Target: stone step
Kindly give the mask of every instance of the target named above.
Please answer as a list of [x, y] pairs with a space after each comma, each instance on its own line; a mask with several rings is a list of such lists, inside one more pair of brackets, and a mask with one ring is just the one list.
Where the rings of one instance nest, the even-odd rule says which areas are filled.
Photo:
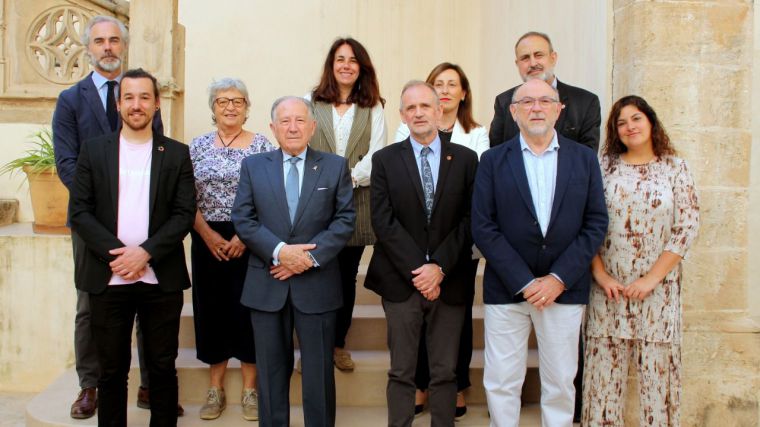
[[[390, 360], [388, 351], [353, 351], [352, 356], [357, 368], [350, 373], [335, 370], [337, 404], [341, 406], [384, 406], [386, 402], [385, 390]], [[208, 384], [208, 365], [197, 360], [194, 349], [180, 349], [176, 364], [180, 387], [180, 401], [191, 403], [200, 403], [204, 401]], [[482, 384], [484, 359], [482, 351], [476, 350], [473, 354], [470, 371], [471, 386], [466, 392], [467, 401], [476, 404], [486, 404], [485, 396]], [[528, 403], [538, 402], [540, 395], [540, 382], [537, 375], [538, 355], [536, 350], [529, 350], [528, 364], [529, 368], [523, 392], [524, 401]], [[239, 362], [233, 359], [229, 363], [225, 383], [225, 390], [232, 399], [240, 395], [242, 388], [242, 381]], [[291, 381], [291, 403], [301, 404], [301, 375], [294, 371]], [[136, 352], [133, 352], [132, 368], [129, 377], [135, 379], [130, 382], [130, 400], [136, 396], [139, 379], [139, 369], [136, 359]], [[299, 354], [297, 350], [293, 360], [298, 360]]]
[[[30, 401], [26, 407], [26, 427], [54, 427], [96, 426], [98, 420], [96, 416], [86, 420], [74, 420], [69, 417], [69, 407], [78, 390], [75, 371], [71, 369], [61, 376], [49, 387]], [[185, 409], [185, 415], [178, 419], [178, 426], [220, 426], [241, 427], [258, 425], [242, 419], [240, 406], [229, 393], [227, 408], [218, 419], [209, 421], [198, 418], [201, 403], [181, 401]], [[387, 425], [387, 410], [385, 406], [341, 406], [337, 408], [336, 427], [383, 427]], [[490, 422], [485, 404], [468, 403], [468, 414], [456, 424], [460, 427], [488, 426]], [[536, 404], [530, 404], [522, 407], [520, 427], [540, 427], [540, 407]], [[134, 400], [130, 400], [128, 407], [128, 426], [148, 426], [150, 412], [136, 407]], [[303, 426], [303, 407], [294, 404], [291, 408], [291, 426]], [[413, 422], [415, 426], [430, 426], [430, 416], [427, 410]], [[131, 393], [130, 398], [135, 399]]]
[[[383, 309], [378, 303], [374, 305], [358, 305], [354, 308], [352, 324], [347, 336], [346, 345], [349, 350], [387, 350], [387, 326]], [[181, 315], [179, 341], [180, 348], [195, 348], [195, 333], [192, 303], [185, 303]], [[484, 349], [484, 331], [483, 326], [484, 307], [476, 304], [473, 308], [473, 349]], [[529, 348], [537, 348], [534, 334], [530, 335]]]

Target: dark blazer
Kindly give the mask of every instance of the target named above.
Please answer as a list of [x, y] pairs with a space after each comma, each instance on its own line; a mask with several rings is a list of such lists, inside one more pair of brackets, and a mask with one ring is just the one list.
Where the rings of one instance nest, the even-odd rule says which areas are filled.
[[[599, 146], [601, 117], [600, 112], [600, 102], [596, 95], [583, 89], [565, 84], [557, 79], [557, 88], [561, 101], [565, 106], [555, 124], [555, 129], [564, 137], [590, 147], [597, 154]], [[519, 129], [512, 117], [509, 109], [516, 86], [498, 95], [495, 100], [494, 109], [494, 116], [490, 126], [489, 134], [490, 146], [494, 147], [512, 139], [519, 134]]]
[[[303, 179], [298, 206], [293, 224], [291, 224], [286, 197], [283, 170], [283, 156], [281, 150], [253, 155], [243, 160], [240, 179], [231, 216], [237, 234], [251, 251], [241, 302], [245, 306], [261, 311], [274, 312], [284, 307], [289, 295], [294, 306], [302, 313], [322, 313], [337, 309], [342, 305], [342, 295], [337, 257], [338, 252], [345, 246], [353, 231], [355, 219], [352, 197], [352, 186], [346, 159], [340, 156], [307, 148]], [[269, 273], [273, 251], [280, 242], [291, 244], [314, 243], [317, 247], [310, 252], [320, 266], [281, 282]]]
[[478, 163], [477, 154], [468, 148], [448, 141], [448, 135], [440, 134], [442, 143], [439, 173], [430, 223], [427, 223], [422, 185], [410, 139], [390, 145], [376, 152], [373, 156], [371, 179], [371, 212], [372, 224], [377, 238], [364, 286], [392, 302], [403, 302], [417, 291], [412, 284], [412, 271], [429, 261], [438, 264], [443, 270], [445, 277], [441, 285], [441, 300], [449, 304], [464, 304], [473, 290], [472, 276], [467, 273], [471, 258], [470, 210], [474, 179]]
[[557, 177], [552, 210], [546, 236], [542, 235], [533, 204], [518, 136], [508, 142], [483, 153], [478, 171], [473, 198], [472, 227], [474, 241], [487, 260], [484, 278], [484, 303], [489, 304], [502, 304], [526, 301], [518, 292], [533, 279], [555, 272], [562, 280], [567, 288], [557, 299], [557, 303], [576, 304], [588, 304], [590, 285], [590, 262], [601, 244], [606, 233], [608, 220], [600, 170], [596, 155], [590, 149], [559, 135]]
[[[69, 209], [73, 231], [79, 234], [86, 244], [87, 251], [76, 271], [75, 283], [78, 289], [92, 293], [99, 293], [105, 290], [112, 274], [108, 263], [116, 258], [107, 252], [112, 249], [125, 246], [117, 237], [119, 150], [119, 132], [86, 141], [82, 147], [71, 192]], [[183, 239], [192, 227], [196, 211], [194, 178], [188, 147], [184, 144], [154, 133], [150, 178], [149, 225], [148, 239], [140, 245], [151, 255], [150, 265], [154, 270], [161, 289], [165, 291], [175, 291], [188, 288], [190, 283], [185, 261]]]
[[[74, 175], [81, 144], [86, 140], [112, 133], [108, 120], [97, 90], [92, 80], [92, 72], [83, 79], [71, 87], [61, 92], [58, 98], [52, 120], [53, 140], [57, 171], [62, 182], [70, 191], [74, 181]], [[163, 127], [159, 110], [154, 116], [152, 126], [154, 134], [163, 135]], [[118, 116], [118, 128], [121, 128], [121, 117]]]

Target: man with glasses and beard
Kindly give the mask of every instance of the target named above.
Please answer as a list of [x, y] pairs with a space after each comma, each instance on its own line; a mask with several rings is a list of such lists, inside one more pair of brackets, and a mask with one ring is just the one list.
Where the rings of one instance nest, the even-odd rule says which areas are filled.
[[[57, 171], [63, 184], [71, 191], [81, 144], [86, 140], [115, 132], [120, 124], [116, 106], [123, 67], [123, 58], [127, 48], [129, 36], [126, 28], [122, 22], [111, 16], [94, 16], [85, 26], [82, 36], [82, 43], [86, 46], [89, 59], [94, 70], [82, 80], [60, 94], [52, 120], [53, 138]], [[97, 406], [97, 396], [96, 389], [99, 373], [97, 357], [90, 326], [90, 314], [88, 294], [78, 291], [75, 324], [75, 364], [81, 389], [77, 398], [71, 407], [70, 414], [72, 418], [82, 419], [94, 416]], [[138, 321], [137, 335], [140, 358], [141, 386], [138, 395], [138, 406], [149, 408], [147, 371], [142, 360], [142, 334]], [[72, 231], [75, 279], [79, 276], [83, 260], [83, 243], [76, 233]], [[155, 133], [164, 134], [159, 110], [153, 117], [152, 127]], [[179, 415], [184, 411], [178, 407]]]

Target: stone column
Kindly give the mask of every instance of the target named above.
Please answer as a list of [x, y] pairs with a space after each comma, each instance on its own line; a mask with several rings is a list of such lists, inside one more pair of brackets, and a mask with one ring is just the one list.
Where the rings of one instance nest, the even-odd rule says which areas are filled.
[[130, 5], [130, 31], [129, 68], [141, 67], [155, 75], [158, 80], [161, 91], [161, 110], [165, 133], [174, 139], [183, 140], [184, 118], [184, 64], [185, 30], [178, 22], [178, 0], [131, 0]]
[[[637, 94], [648, 100], [660, 116], [680, 155], [687, 160], [698, 186], [701, 208], [700, 238], [686, 259], [682, 298], [684, 311], [682, 426], [758, 426], [760, 346], [759, 327], [752, 319], [748, 281], [748, 208], [750, 184], [751, 112], [751, 88], [753, 68], [753, 1], [718, 1], [614, 0], [613, 102], [626, 94]], [[638, 425], [637, 414], [628, 410], [627, 425]], [[631, 388], [629, 407], [636, 401], [636, 388]]]

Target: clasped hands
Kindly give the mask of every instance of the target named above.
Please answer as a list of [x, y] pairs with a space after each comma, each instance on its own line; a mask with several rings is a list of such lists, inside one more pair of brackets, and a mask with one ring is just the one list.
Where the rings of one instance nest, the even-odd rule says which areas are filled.
[[143, 276], [147, 269], [147, 264], [151, 257], [149, 253], [140, 246], [127, 246], [109, 250], [110, 254], [117, 257], [109, 263], [112, 272], [125, 280], [136, 280]]
[[277, 279], [282, 280], [286, 280], [295, 275], [300, 274], [313, 267], [312, 258], [308, 252], [316, 248], [316, 244], [298, 244], [290, 245], [286, 244], [280, 248], [278, 256], [279, 264], [270, 267], [270, 273]]
[[415, 287], [427, 300], [432, 301], [436, 300], [440, 295], [440, 285], [444, 277], [444, 275], [440, 267], [437, 264], [430, 263], [424, 264], [411, 272], [414, 276], [412, 282]]
[[660, 282], [655, 280], [651, 280], [646, 276], [640, 278], [635, 280], [629, 285], [625, 286], [611, 276], [607, 275], [604, 279], [596, 281], [597, 285], [603, 289], [606, 295], [608, 300], [614, 300], [619, 303], [621, 296], [628, 299], [642, 301], [649, 296]]
[[566, 289], [563, 283], [553, 275], [550, 274], [545, 276], [537, 278], [523, 291], [524, 298], [537, 309], [541, 310], [553, 304], [558, 297]]
[[225, 261], [242, 256], [246, 248], [244, 244], [236, 234], [229, 240], [224, 239], [220, 234], [210, 229], [207, 233], [201, 235], [211, 254], [217, 261]]

